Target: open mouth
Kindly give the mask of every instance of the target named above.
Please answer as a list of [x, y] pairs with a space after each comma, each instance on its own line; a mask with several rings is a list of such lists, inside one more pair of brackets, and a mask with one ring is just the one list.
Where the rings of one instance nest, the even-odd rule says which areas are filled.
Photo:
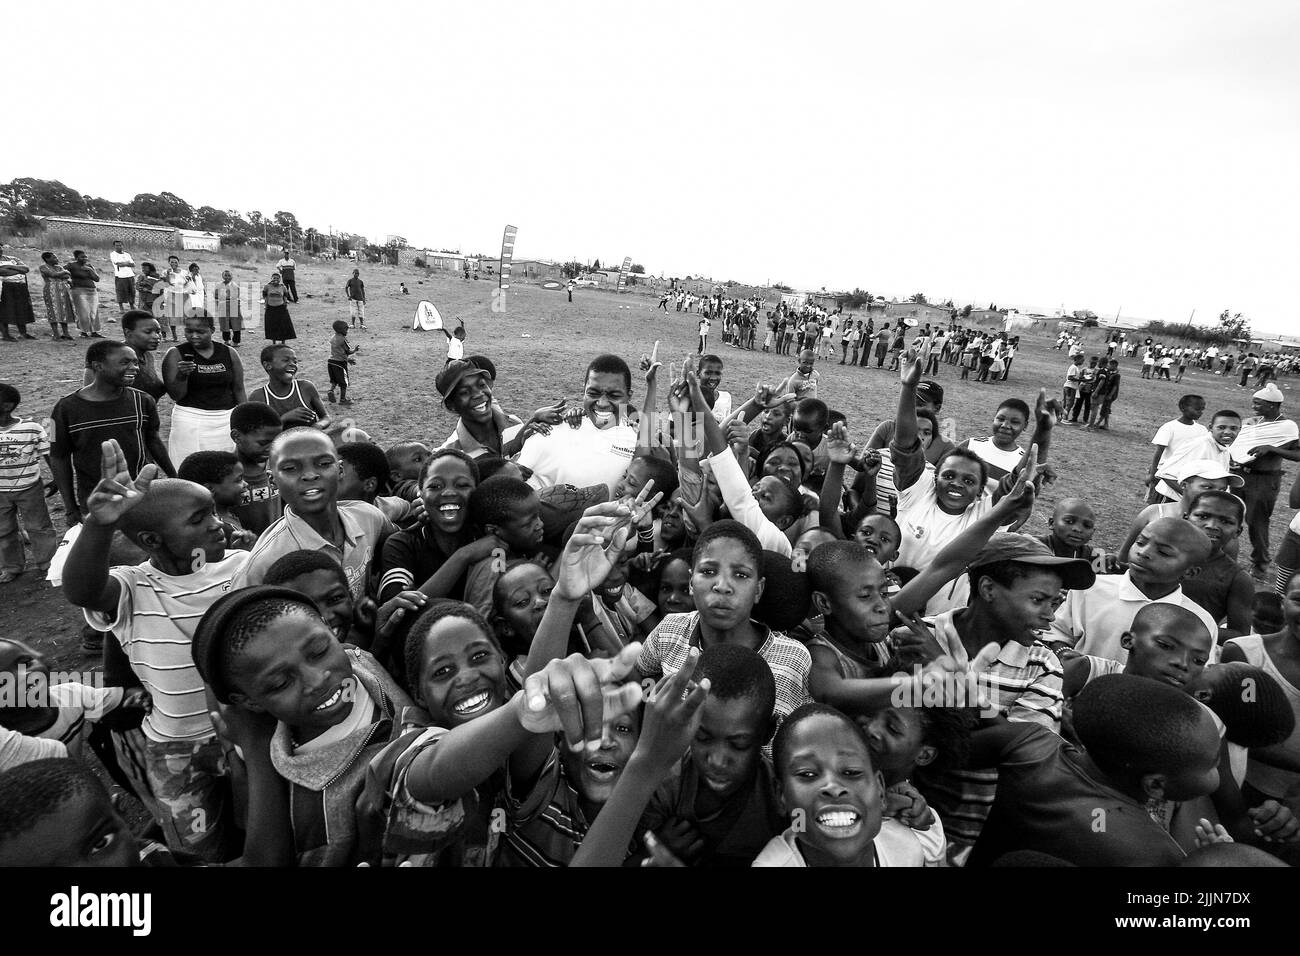
[[617, 776], [621, 768], [616, 764], [610, 761], [597, 758], [586, 763], [586, 769], [589, 775], [596, 781], [602, 783], [612, 783]]
[[446, 503], [438, 507], [438, 513], [442, 516], [449, 519], [458, 517], [461, 513], [462, 509], [461, 505], [457, 503]]
[[857, 811], [851, 810], [827, 810], [819, 814], [816, 818], [816, 822], [819, 828], [824, 834], [836, 838], [841, 838], [854, 836], [860, 831], [862, 823], [861, 815]]
[[300, 496], [304, 501], [314, 501], [323, 498], [324, 494], [324, 489], [314, 488], [302, 492]]
[[462, 700], [455, 704], [452, 709], [455, 714], [462, 717], [475, 715], [483, 711], [490, 704], [491, 694], [488, 690], [484, 690]]
[[346, 682], [339, 685], [335, 692], [314, 708], [314, 712], [322, 712], [330, 709], [341, 702], [343, 698]]

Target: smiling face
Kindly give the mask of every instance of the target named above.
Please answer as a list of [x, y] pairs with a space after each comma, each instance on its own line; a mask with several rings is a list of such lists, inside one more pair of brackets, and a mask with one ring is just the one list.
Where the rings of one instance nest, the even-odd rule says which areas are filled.
[[1015, 446], [1017, 440], [1027, 425], [1027, 419], [1018, 408], [1002, 407], [997, 410], [992, 427], [992, 435], [995, 445], [1005, 450], [1009, 450]]
[[476, 485], [468, 464], [454, 456], [444, 455], [431, 464], [419, 491], [431, 526], [447, 534], [457, 534], [463, 529], [468, 512], [469, 498]]
[[139, 360], [133, 348], [123, 346], [110, 351], [102, 361], [96, 362], [93, 368], [97, 383], [112, 388], [125, 388], [133, 385], [139, 370]]
[[555, 584], [553, 578], [547, 570], [528, 561], [504, 572], [495, 585], [495, 606], [504, 628], [519, 647], [526, 652], [541, 622]]
[[638, 458], [633, 460], [628, 466], [624, 474], [615, 485], [614, 492], [611, 500], [617, 501], [627, 497], [635, 497], [642, 489], [649, 479], [648, 466], [645, 459]]
[[324, 569], [317, 569], [284, 582], [284, 586], [304, 594], [314, 602], [326, 624], [341, 641], [346, 639], [354, 619], [355, 606], [350, 590], [339, 571]]
[[700, 724], [689, 751], [697, 773], [707, 788], [720, 797], [731, 796], [753, 779], [772, 718], [771, 714], [761, 713], [755, 701], [748, 697], [725, 699], [710, 696], [704, 701]]
[[722, 380], [723, 370], [722, 362], [711, 361], [706, 361], [699, 366], [698, 373], [701, 389], [707, 394], [715, 394]]
[[418, 678], [419, 703], [427, 710], [437, 726], [453, 728], [494, 710], [504, 702], [506, 663], [499, 650], [476, 622], [462, 617], [446, 616], [435, 622], [424, 637], [422, 658]]
[[942, 460], [936, 471], [934, 481], [935, 493], [938, 505], [943, 512], [950, 514], [961, 514], [982, 495], [983, 489], [980, 466], [975, 462], [962, 456], [951, 456]]
[[798, 371], [805, 377], [811, 374], [813, 370], [815, 359], [814, 353], [810, 350], [804, 350], [799, 353], [798, 358]]
[[269, 377], [278, 383], [286, 383], [294, 378], [298, 369], [298, 360], [295, 350], [289, 347], [278, 347], [272, 355], [269, 361], [262, 364]]
[[695, 559], [691, 580], [691, 590], [696, 609], [700, 612], [701, 623], [720, 631], [728, 631], [748, 621], [754, 605], [761, 597], [763, 589], [761, 570], [739, 540], [718, 538], [708, 542]]
[[883, 806], [883, 781], [873, 767], [868, 747], [854, 727], [843, 718], [820, 714], [803, 719], [790, 733], [784, 765], [778, 768], [782, 809], [805, 827], [797, 838], [808, 862], [814, 865], [856, 865], [870, 858], [872, 843], [881, 826]]
[[583, 402], [585, 415], [599, 428], [605, 428], [618, 423], [620, 409], [625, 407], [631, 396], [629, 384], [620, 372], [599, 372], [594, 370], [589, 372], [584, 388]]
[[468, 375], [462, 378], [448, 398], [450, 409], [464, 420], [478, 424], [486, 424], [492, 420], [492, 382], [486, 371], [475, 375]]
[[854, 540], [868, 549], [881, 565], [886, 565], [897, 559], [899, 548], [901, 544], [901, 535], [896, 525], [882, 515], [872, 514], [862, 519], [854, 533]]
[[220, 483], [212, 486], [210, 490], [214, 503], [218, 508], [227, 509], [235, 507], [240, 503], [242, 496], [247, 489], [247, 483], [244, 478], [242, 466], [236, 465], [229, 470]]
[[594, 754], [585, 750], [575, 753], [562, 743], [558, 745], [563, 763], [570, 780], [585, 800], [590, 804], [601, 805], [608, 800], [636, 746], [640, 731], [640, 718], [635, 711], [605, 725], [600, 748]]
[[355, 678], [347, 655], [329, 627], [319, 615], [304, 608], [295, 608], [270, 621], [257, 634], [247, 641], [230, 664], [231, 700], [255, 711], [268, 714], [290, 727], [296, 741], [305, 742], [344, 720], [352, 710], [357, 693], [365, 693]]
[[775, 476], [765, 475], [751, 486], [751, 492], [764, 516], [774, 524], [783, 529], [789, 525], [793, 517], [792, 511], [794, 503], [791, 499], [790, 488]]
[[282, 439], [275, 449], [271, 459], [271, 469], [284, 504], [300, 515], [323, 514], [336, 506], [340, 476], [339, 462], [333, 444], [323, 433], [303, 430]]
[[1224, 416], [1214, 417], [1210, 426], [1210, 432], [1216, 442], [1222, 446], [1230, 446], [1236, 438], [1241, 428], [1241, 421], [1240, 417]]
[[1267, 419], [1274, 419], [1280, 414], [1281, 408], [1281, 403], [1277, 402], [1271, 402], [1258, 398], [1252, 398], [1252, 407], [1256, 415], [1262, 416]]
[[988, 576], [980, 578], [978, 587], [980, 596], [987, 604], [997, 625], [997, 637], [1001, 641], [1029, 646], [1051, 625], [1061, 601], [1062, 580], [1059, 574], [1047, 569], [1030, 566], [1028, 572], [1014, 578], [1010, 585], [1001, 585]]

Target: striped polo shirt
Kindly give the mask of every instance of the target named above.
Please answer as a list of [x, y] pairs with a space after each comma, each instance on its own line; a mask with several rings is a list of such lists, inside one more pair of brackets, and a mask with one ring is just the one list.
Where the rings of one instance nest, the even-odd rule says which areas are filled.
[[148, 562], [133, 566], [115, 566], [109, 572], [121, 585], [118, 606], [112, 615], [86, 608], [84, 617], [95, 630], [114, 632], [136, 675], [152, 697], [152, 711], [144, 718], [143, 731], [148, 739], [158, 742], [205, 740], [214, 736], [203, 683], [194, 662], [190, 645], [200, 618], [215, 601], [231, 590], [231, 580], [249, 558], [249, 552], [231, 551], [221, 560], [209, 563], [189, 575], [168, 575]]
[[20, 419], [9, 427], [0, 430], [0, 492], [15, 492], [25, 490], [40, 481], [40, 458], [50, 453], [50, 444], [46, 431], [42, 425], [34, 421]]

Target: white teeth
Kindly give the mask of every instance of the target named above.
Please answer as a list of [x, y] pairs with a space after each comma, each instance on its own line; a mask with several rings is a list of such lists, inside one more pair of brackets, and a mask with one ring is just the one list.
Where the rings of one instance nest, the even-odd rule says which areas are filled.
[[460, 702], [453, 707], [454, 712], [460, 715], [476, 711], [486, 705], [490, 697], [489, 691], [483, 691]]
[[857, 813], [850, 811], [825, 812], [818, 816], [817, 820], [820, 825], [833, 828], [849, 827], [857, 823], [859, 818]]
[[443, 513], [455, 513], [461, 510], [459, 505], [455, 504], [446, 504], [439, 507], [439, 511]]
[[325, 701], [314, 709], [318, 711], [327, 709], [335, 704], [341, 699], [343, 692], [343, 687], [341, 684], [337, 691]]

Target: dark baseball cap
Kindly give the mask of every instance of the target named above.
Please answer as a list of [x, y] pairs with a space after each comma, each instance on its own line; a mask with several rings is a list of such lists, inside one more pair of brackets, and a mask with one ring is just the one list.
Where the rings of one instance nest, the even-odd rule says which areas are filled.
[[927, 402], [936, 406], [942, 406], [944, 398], [944, 390], [940, 384], [931, 380], [925, 380], [917, 384], [915, 391], [915, 396], [918, 401]]
[[970, 565], [971, 569], [998, 562], [1007, 561], [1050, 568], [1061, 576], [1065, 587], [1072, 590], [1086, 590], [1094, 584], [1096, 576], [1090, 561], [1082, 558], [1057, 557], [1046, 544], [1028, 535], [1009, 533], [995, 533]]
[[436, 387], [443, 399], [445, 405], [463, 379], [481, 375], [491, 377], [487, 371], [467, 361], [458, 360], [446, 365], [436, 376]]

